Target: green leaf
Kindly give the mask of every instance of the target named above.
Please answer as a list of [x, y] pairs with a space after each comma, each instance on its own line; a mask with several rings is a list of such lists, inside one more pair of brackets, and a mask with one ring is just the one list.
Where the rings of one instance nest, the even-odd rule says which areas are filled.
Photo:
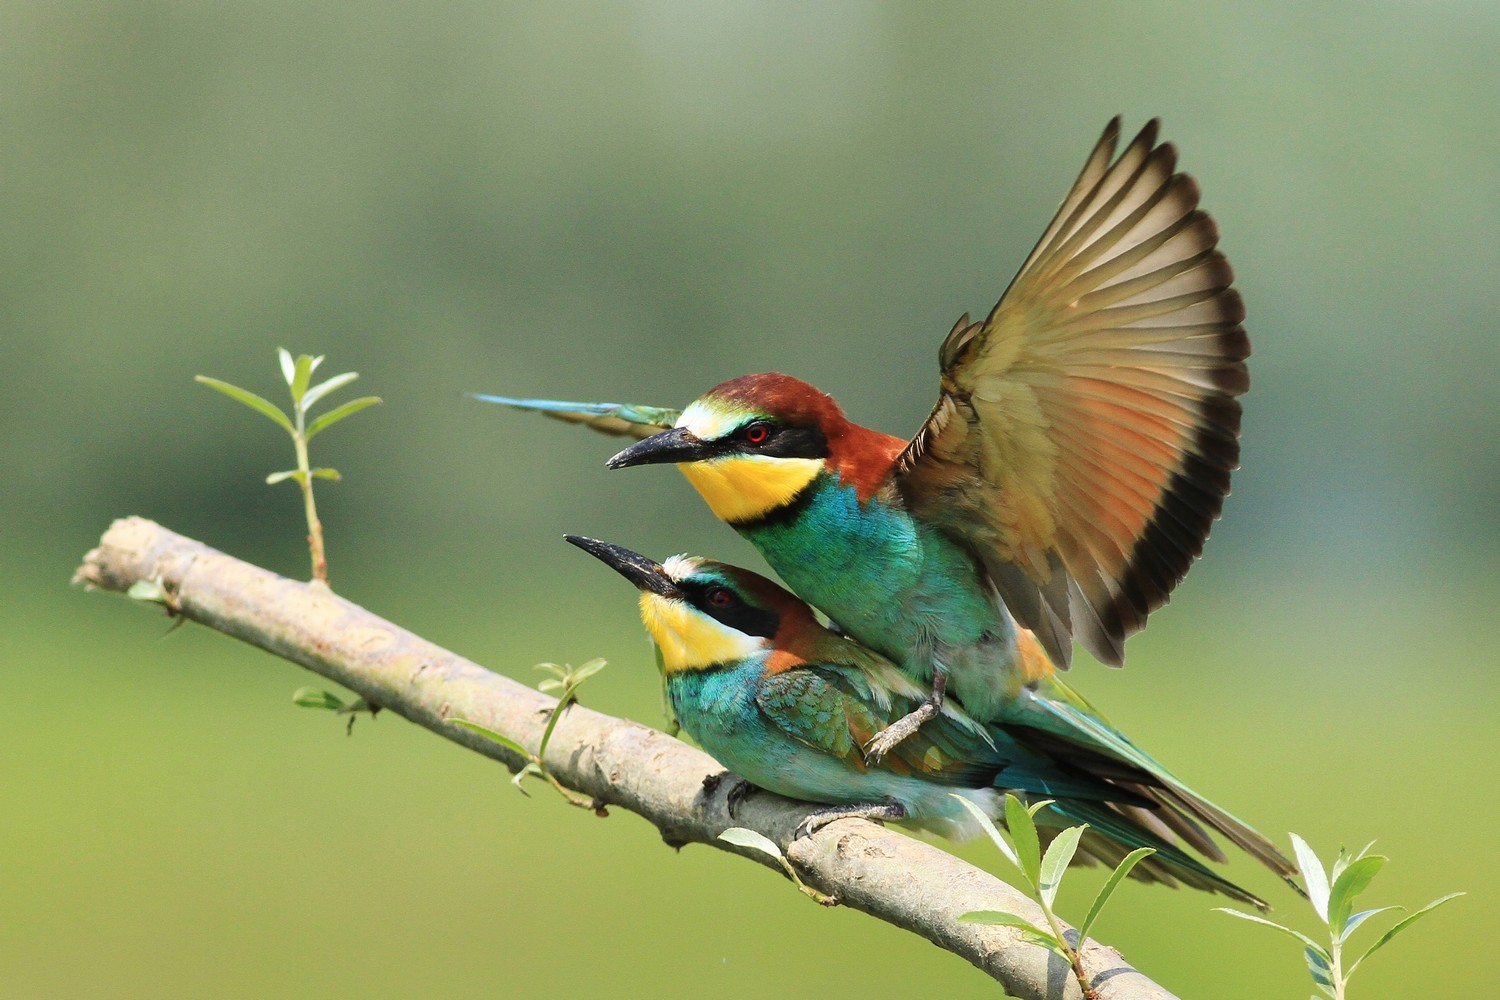
[[295, 363], [289, 352], [284, 348], [278, 347], [278, 356], [280, 365], [285, 381], [289, 387], [292, 385], [295, 375]]
[[530, 797], [523, 785], [524, 779], [533, 775], [541, 776], [544, 772], [535, 762], [528, 762], [512, 776], [511, 781], [512, 785], [525, 796]]
[[1071, 962], [1071, 958], [1066, 948], [1054, 935], [1020, 916], [1002, 911], [981, 910], [966, 912], [957, 918], [959, 922], [995, 926], [1009, 926], [1019, 928], [1038, 942]]
[[310, 387], [303, 396], [302, 403], [304, 411], [309, 410], [324, 396], [350, 383], [360, 377], [354, 372], [348, 372], [333, 377], [315, 386]]
[[336, 469], [323, 467], [316, 467], [311, 470], [312, 477], [320, 479], [335, 481], [341, 481], [341, 475]]
[[127, 597], [137, 600], [161, 604], [167, 604], [167, 595], [159, 580], [155, 579], [148, 580], [142, 579], [131, 584], [126, 593]]
[[1027, 810], [1028, 814], [1034, 819], [1038, 812], [1044, 808], [1053, 804], [1055, 800], [1049, 798], [1039, 800], [1028, 805]]
[[303, 403], [312, 372], [321, 358], [316, 359], [306, 354], [297, 356], [293, 378], [290, 384], [291, 397], [295, 405], [305, 410]]
[[555, 678], [547, 678], [538, 683], [538, 690], [545, 692], [555, 690], [564, 686], [563, 681]]
[[1313, 949], [1326, 957], [1327, 953], [1323, 947], [1306, 935], [1262, 917], [1225, 907], [1214, 908], [1220, 912], [1248, 921], [1266, 926], [1293, 937], [1302, 943], [1305, 947]]
[[1376, 841], [1372, 840], [1359, 852], [1351, 855], [1347, 850], [1341, 847], [1338, 857], [1331, 867], [1329, 875], [1330, 884], [1336, 883], [1344, 870], [1352, 863], [1366, 856], [1368, 852]]
[[292, 479], [300, 484], [303, 480], [303, 473], [299, 470], [287, 470], [273, 473], [267, 476], [265, 481], [269, 485], [273, 485], [285, 480]]
[[555, 728], [562, 715], [573, 702], [571, 691], [565, 685], [565, 689], [556, 706], [551, 710], [540, 741], [537, 756], [538, 760], [544, 758]]
[[1354, 860], [1347, 864], [1334, 880], [1330, 893], [1328, 908], [1328, 921], [1334, 935], [1339, 936], [1351, 914], [1356, 897], [1366, 889], [1387, 860], [1381, 856], [1371, 855]]
[[1309, 899], [1320, 919], [1327, 923], [1329, 915], [1328, 908], [1330, 889], [1326, 873], [1320, 861], [1305, 840], [1293, 832], [1291, 837], [1297, 862], [1302, 875]]
[[312, 687], [302, 687], [293, 693], [293, 703], [301, 707], [334, 711], [339, 711], [345, 707], [345, 703], [338, 697], [330, 692]]
[[295, 433], [292, 423], [285, 413], [263, 398], [249, 391], [221, 380], [206, 376], [198, 375], [195, 380], [219, 391], [264, 415], [290, 433]]
[[363, 397], [344, 404], [320, 416], [309, 425], [306, 432], [306, 436], [309, 440], [314, 436], [331, 425], [370, 406], [379, 404], [383, 401], [377, 397]]
[[1087, 828], [1086, 825], [1066, 828], [1054, 838], [1048, 847], [1040, 865], [1039, 893], [1048, 908], [1052, 907], [1059, 887], [1066, 870], [1076, 851], [1080, 838]]
[[1343, 870], [1355, 859], [1347, 853], [1347, 849], [1341, 846], [1337, 857], [1329, 868], [1328, 879], [1331, 885], [1336, 882]]
[[1381, 913], [1394, 910], [1404, 909], [1404, 907], [1396, 906], [1383, 906], [1361, 911], [1352, 915], [1343, 926], [1343, 930], [1339, 935], [1339, 940], [1342, 945], [1361, 924], [1370, 918]]
[[1333, 986], [1331, 965], [1328, 957], [1320, 950], [1304, 948], [1304, 957], [1310, 973], [1315, 983], [1321, 987], [1329, 988]]
[[1082, 948], [1091, 928], [1108, 900], [1133, 868], [1142, 860], [1156, 851], [1152, 848], [1145, 847], [1134, 850], [1124, 857], [1109, 877], [1097, 895], [1086, 917], [1078, 929], [1078, 948]]
[[606, 666], [607, 662], [604, 658], [594, 658], [577, 667], [570, 673], [574, 687], [596, 674]]
[[1345, 975], [1346, 981], [1364, 960], [1381, 948], [1418, 919], [1439, 906], [1466, 894], [1462, 892], [1456, 892], [1442, 896], [1404, 918], [1388, 930], [1349, 967]]
[[506, 736], [481, 725], [464, 719], [451, 719], [452, 724], [468, 730], [502, 745], [523, 757], [529, 760], [531, 755], [523, 746], [516, 741]]
[[966, 797], [955, 793], [948, 793], [955, 799], [973, 816], [1001, 853], [1013, 866], [1020, 870], [1021, 864], [1014, 850], [1002, 835], [990, 817], [977, 805]]
[[1020, 863], [1021, 870], [1034, 889], [1038, 888], [1040, 876], [1040, 845], [1032, 815], [1017, 797], [1007, 793], [1005, 801], [1006, 823]]
[[962, 913], [956, 920], [961, 923], [1002, 926], [1012, 926], [1051, 936], [1049, 932], [1021, 916], [1003, 911], [979, 910]]
[[726, 829], [718, 835], [718, 839], [730, 844], [740, 847], [758, 851], [784, 862], [784, 857], [779, 847], [771, 840], [758, 832], [744, 828], [732, 827]]

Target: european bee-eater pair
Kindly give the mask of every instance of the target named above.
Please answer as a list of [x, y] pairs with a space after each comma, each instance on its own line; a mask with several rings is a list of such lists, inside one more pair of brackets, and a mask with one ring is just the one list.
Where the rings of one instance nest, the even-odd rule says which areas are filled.
[[[1115, 158], [1119, 119], [1109, 125], [1049, 227], [985, 321], [959, 320], [940, 347], [940, 396], [925, 425], [910, 442], [852, 424], [829, 396], [785, 374], [748, 375], [719, 385], [683, 409], [478, 397], [643, 439], [610, 459], [609, 467], [676, 463], [714, 512], [756, 546], [798, 597], [751, 573], [711, 562], [677, 559], [663, 567], [603, 543], [579, 542], [638, 583], [647, 626], [662, 649], [673, 701], [685, 729], [720, 760], [756, 784], [822, 803], [880, 806], [925, 825], [951, 826], [958, 814], [945, 792], [956, 786], [991, 804], [997, 788], [1054, 797], [1059, 820], [1087, 819], [1102, 844], [1159, 847], [1156, 875], [1249, 898], [1170, 843], [1175, 840], [1222, 859], [1195, 821], [1205, 822], [1285, 876], [1292, 866], [1265, 838], [1181, 786], [1053, 676], [1067, 666], [1074, 637], [1106, 664], [1121, 664], [1125, 637], [1140, 629], [1200, 553], [1238, 460], [1239, 396], [1248, 386], [1242, 306], [1211, 221], [1153, 121]], [[808, 603], [829, 615], [848, 638], [818, 626]]]

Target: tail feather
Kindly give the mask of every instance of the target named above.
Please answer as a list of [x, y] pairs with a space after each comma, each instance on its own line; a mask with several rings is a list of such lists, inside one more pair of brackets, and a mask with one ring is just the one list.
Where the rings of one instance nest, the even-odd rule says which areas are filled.
[[662, 430], [672, 427], [680, 415], [680, 410], [631, 404], [574, 402], [553, 400], [514, 398], [489, 394], [467, 393], [470, 398], [484, 402], [494, 403], [525, 411], [539, 412], [554, 419], [583, 425], [608, 436], [626, 436], [642, 439]]
[[1123, 794], [1110, 803], [1069, 801], [1056, 807], [1074, 819], [1090, 823], [1094, 836], [1085, 836], [1084, 843], [1101, 860], [1119, 859], [1136, 846], [1152, 846], [1158, 853], [1142, 865], [1141, 877], [1175, 881], [1224, 894], [1262, 907], [1266, 904], [1240, 887], [1220, 877], [1183, 849], [1191, 849], [1210, 861], [1225, 863], [1226, 855], [1209, 833], [1214, 831], [1277, 874], [1300, 893], [1294, 881], [1295, 865], [1268, 839], [1232, 814], [1197, 794], [1107, 722], [1097, 710], [1054, 676], [1040, 683], [1009, 723], [1000, 727], [1020, 741], [1040, 750], [1066, 769], [1107, 782]]
[[1069, 825], [1087, 823], [1089, 828], [1080, 843], [1092, 856], [1112, 866], [1117, 865], [1130, 851], [1140, 847], [1150, 847], [1156, 852], [1139, 863], [1131, 872], [1133, 878], [1175, 886], [1179, 884], [1228, 897], [1254, 906], [1263, 911], [1271, 909], [1267, 902], [1244, 888], [1218, 874], [1171, 842], [1136, 822], [1129, 816], [1107, 805], [1076, 802], [1058, 802], [1048, 807], [1043, 813], [1051, 813]]

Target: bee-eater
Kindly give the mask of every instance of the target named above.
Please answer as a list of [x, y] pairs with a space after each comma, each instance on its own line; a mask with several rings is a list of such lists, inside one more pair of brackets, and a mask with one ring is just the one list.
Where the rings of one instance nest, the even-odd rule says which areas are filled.
[[1041, 685], [1036, 695], [1108, 734], [1116, 752], [1107, 753], [1021, 726], [981, 724], [949, 699], [933, 720], [878, 761], [865, 756], [860, 747], [928, 694], [886, 658], [819, 624], [808, 605], [771, 581], [745, 569], [678, 555], [660, 564], [627, 549], [589, 538], [567, 538], [614, 569], [639, 588], [642, 620], [659, 648], [669, 702], [681, 727], [719, 762], [754, 785], [787, 796], [836, 807], [810, 816], [806, 831], [851, 815], [899, 821], [957, 838], [977, 833], [977, 824], [951, 793], [962, 795], [993, 817], [999, 815], [1003, 791], [1055, 800], [1037, 818], [1054, 829], [1088, 822], [1084, 850], [1111, 864], [1136, 847], [1156, 848], [1140, 877], [1215, 891], [1264, 907], [1264, 902], [1217, 874], [1183, 849], [1187, 846], [1218, 862], [1226, 859], [1200, 824], [1220, 832], [1285, 878], [1292, 874], [1291, 864], [1262, 835], [1188, 789], [1054, 678]]
[[[852, 423], [828, 395], [781, 373], [749, 375], [721, 383], [683, 409], [478, 397], [645, 438], [610, 459], [610, 468], [675, 462], [716, 513], [756, 546], [787, 585], [863, 644], [895, 660], [908, 675], [931, 686], [931, 696], [873, 740], [871, 752], [886, 752], [938, 712], [947, 689], [981, 722], [1031, 711], [1018, 694], [1041, 673], [1068, 666], [1074, 636], [1105, 664], [1122, 664], [1125, 638], [1141, 628], [1200, 554], [1238, 461], [1239, 396], [1248, 386], [1243, 308], [1194, 181], [1175, 171], [1176, 150], [1158, 139], [1154, 120], [1115, 158], [1119, 119], [1108, 126], [1056, 215], [1000, 300], [982, 323], [961, 318], [940, 346], [940, 396], [923, 428], [909, 442]], [[1039, 668], [1022, 650], [1028, 629], [1047, 653]]]

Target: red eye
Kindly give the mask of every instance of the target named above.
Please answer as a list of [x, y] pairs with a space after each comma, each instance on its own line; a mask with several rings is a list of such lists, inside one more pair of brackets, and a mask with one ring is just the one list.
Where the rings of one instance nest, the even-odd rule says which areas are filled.
[[708, 592], [707, 597], [708, 602], [713, 606], [719, 608], [727, 608], [733, 603], [734, 599], [732, 594], [727, 589], [721, 588], [716, 588]]
[[766, 442], [770, 436], [770, 427], [764, 422], [756, 421], [747, 425], [743, 432], [744, 440], [753, 445], [760, 445]]

